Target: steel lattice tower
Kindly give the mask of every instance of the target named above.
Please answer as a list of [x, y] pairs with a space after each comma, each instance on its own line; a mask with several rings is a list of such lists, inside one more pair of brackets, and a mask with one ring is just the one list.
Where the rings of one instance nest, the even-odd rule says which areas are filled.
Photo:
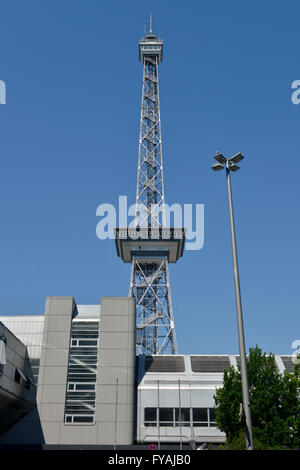
[[122, 257], [123, 261], [132, 263], [129, 295], [136, 297], [137, 337], [137, 353], [150, 355], [159, 354], [177, 354], [177, 347], [169, 278], [169, 262], [176, 262], [183, 252], [184, 240], [184, 230], [180, 228], [176, 229], [166, 227], [164, 197], [162, 149], [159, 90], [158, 65], [162, 62], [163, 54], [163, 41], [152, 32], [152, 19], [150, 15], [150, 31], [139, 43], [139, 59], [143, 65], [143, 81], [137, 181], [136, 206], [136, 234], [129, 230], [125, 232], [120, 228], [116, 228], [116, 242], [118, 255]]
[[[143, 80], [139, 148], [136, 205], [136, 214], [140, 225], [145, 225], [160, 226], [160, 215], [162, 215], [162, 222], [165, 224], [162, 150], [159, 93], [158, 64], [163, 60], [163, 41], [159, 39], [152, 32], [152, 20], [150, 15], [150, 29], [149, 34], [139, 41], [139, 59], [143, 64]], [[156, 210], [160, 207], [161, 211]]]

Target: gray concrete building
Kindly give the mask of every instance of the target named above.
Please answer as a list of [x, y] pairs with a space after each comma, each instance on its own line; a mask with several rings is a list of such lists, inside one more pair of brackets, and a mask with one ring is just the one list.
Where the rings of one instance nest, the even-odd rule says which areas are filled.
[[36, 388], [33, 380], [33, 376], [30, 362], [26, 346], [0, 321], [0, 434], [4, 433], [25, 416], [35, 407]]
[[87, 444], [93, 445], [110, 444], [116, 440], [121, 444], [132, 444], [134, 439], [135, 377], [135, 340], [134, 336], [135, 314], [135, 300], [128, 298], [101, 298], [101, 320], [98, 312], [87, 310], [84, 315], [80, 315], [73, 298], [61, 298], [49, 297], [46, 302], [45, 321], [41, 354], [37, 399], [37, 405], [45, 442], [50, 445]]
[[[223, 443], [226, 436], [217, 427], [215, 419], [214, 398], [216, 390], [223, 385], [223, 372], [231, 366], [238, 368], [239, 355], [178, 355], [136, 356], [135, 299], [126, 297], [102, 297], [100, 305], [77, 305], [73, 297], [49, 297], [46, 301], [45, 315], [32, 316], [2, 316], [0, 326], [0, 361], [3, 357], [3, 338], [6, 339], [5, 352], [7, 359], [5, 364], [0, 366], [2, 371], [0, 378], [1, 417], [5, 417], [7, 425], [0, 430], [0, 445], [42, 445], [46, 448], [64, 448], [68, 446], [97, 446], [148, 445], [153, 442], [179, 445], [179, 443], [195, 446], [204, 442]], [[293, 371], [292, 356], [275, 356], [278, 372]], [[19, 368], [21, 383], [16, 382], [15, 373]], [[12, 406], [6, 401], [9, 395]]]
[[[101, 306], [77, 306], [72, 297], [48, 297], [46, 303], [42, 337], [38, 337], [40, 344], [35, 344], [31, 352], [40, 352], [40, 358], [32, 358], [33, 362], [38, 360], [37, 405], [36, 409], [20, 422], [9, 432], [0, 437], [0, 444], [25, 444], [51, 446], [82, 445], [104, 445], [116, 442], [121, 445], [133, 444], [135, 436], [135, 398], [136, 394], [135, 379], [135, 300], [131, 298], [101, 298]], [[33, 342], [38, 342], [36, 337]]]

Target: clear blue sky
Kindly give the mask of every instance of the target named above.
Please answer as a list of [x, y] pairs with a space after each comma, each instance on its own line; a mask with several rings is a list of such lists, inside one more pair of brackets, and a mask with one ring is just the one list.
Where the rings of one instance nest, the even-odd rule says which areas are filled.
[[128, 195], [130, 203], [135, 202], [142, 71], [136, 52], [151, 10], [154, 18], [154, 28], [165, 40], [164, 61], [160, 68], [160, 88], [166, 200], [170, 203], [205, 203], [205, 246], [200, 252], [189, 251], [170, 271], [176, 328], [180, 353], [238, 353], [233, 276], [225, 175], [211, 171], [212, 155], [218, 150], [229, 156], [241, 150], [246, 156], [240, 171], [232, 177], [237, 230], [242, 295], [247, 347], [257, 344], [266, 352], [292, 354], [291, 341], [300, 339], [299, 320], [300, 297], [299, 254], [300, 107], [291, 103], [291, 82], [299, 78], [300, 2], [209, 0], [166, 1], [30, 0], [1, 0], [0, 5], [0, 78], [7, 84], [7, 105], [0, 105], [0, 211], [1, 215], [0, 248], [0, 314], [43, 314], [46, 296], [74, 296], [78, 304], [99, 303], [101, 296], [126, 296], [128, 292], [130, 267], [117, 258], [113, 241], [99, 241], [96, 236], [96, 207], [103, 202], [116, 203], [119, 195]]

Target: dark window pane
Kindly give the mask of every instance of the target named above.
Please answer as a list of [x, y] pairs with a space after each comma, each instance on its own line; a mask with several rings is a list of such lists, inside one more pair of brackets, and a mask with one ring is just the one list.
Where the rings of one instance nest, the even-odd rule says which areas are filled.
[[190, 409], [188, 408], [180, 408], [182, 409], [176, 408], [175, 411], [175, 421], [178, 422], [190, 422]]
[[92, 417], [94, 416], [74, 416], [73, 420], [74, 424], [75, 422], [80, 423], [92, 423], [94, 418]]
[[21, 382], [21, 376], [18, 370], [16, 368], [15, 373], [15, 377], [14, 377], [16, 382], [20, 384]]
[[95, 398], [95, 392], [91, 392], [87, 391], [88, 392], [82, 391], [70, 391], [68, 392], [67, 393], [68, 397], [71, 398], [75, 397], [80, 398], [92, 399]]
[[39, 367], [40, 359], [31, 359], [30, 362], [31, 362], [31, 366], [34, 367]]
[[213, 408], [209, 408], [210, 421], [213, 422], [217, 421], [216, 420], [216, 418], [215, 409]]
[[201, 422], [197, 421], [193, 423], [193, 426], [196, 427], [208, 427], [208, 422]]
[[193, 421], [208, 421], [208, 417], [207, 408], [193, 408]]
[[97, 340], [79, 340], [79, 346], [97, 346]]
[[98, 334], [96, 333], [84, 333], [78, 332], [74, 334], [72, 334], [72, 338], [77, 339], [77, 338], [81, 339], [86, 338], [98, 338]]
[[173, 422], [173, 408], [160, 408], [159, 411], [159, 420], [164, 422], [165, 421]]
[[80, 347], [72, 347], [70, 351], [71, 356], [77, 356], [81, 354], [85, 354], [89, 355], [93, 354], [93, 355], [97, 354], [98, 350], [97, 348], [88, 347], [84, 348]]
[[76, 386], [76, 390], [95, 390], [95, 385], [93, 384], [77, 384]]
[[70, 423], [71, 421], [72, 423], [72, 417], [71, 416], [67, 416], [66, 418], [66, 422]]
[[74, 373], [76, 372], [81, 373], [81, 372], [86, 373], [95, 373], [96, 368], [89, 366], [91, 365], [84, 365], [86, 364], [81, 365], [75, 364], [73, 364], [69, 366], [71, 372]]
[[67, 406], [66, 409], [67, 413], [70, 414], [79, 415], [84, 413], [88, 415], [94, 415], [94, 412], [89, 410], [88, 411], [86, 407], [77, 407]]
[[156, 416], [156, 408], [145, 408], [145, 421], [156, 421], [157, 417]]

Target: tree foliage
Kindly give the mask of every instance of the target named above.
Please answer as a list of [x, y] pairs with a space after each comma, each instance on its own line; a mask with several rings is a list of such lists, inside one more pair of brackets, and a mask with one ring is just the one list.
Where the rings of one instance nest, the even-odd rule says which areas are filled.
[[[299, 390], [300, 382], [299, 365], [295, 367], [293, 375], [287, 372], [280, 374], [276, 366], [274, 354], [267, 355], [257, 346], [254, 348], [250, 348], [247, 363], [250, 405], [254, 440], [259, 448], [276, 448], [281, 447], [294, 448], [300, 445], [300, 405]], [[235, 440], [240, 440], [245, 427], [245, 418], [242, 406], [242, 389], [240, 368], [236, 369], [230, 367], [229, 371], [224, 371], [224, 380], [223, 387], [218, 389], [215, 396], [216, 412], [216, 419], [219, 429], [226, 433], [227, 441], [233, 445]]]

